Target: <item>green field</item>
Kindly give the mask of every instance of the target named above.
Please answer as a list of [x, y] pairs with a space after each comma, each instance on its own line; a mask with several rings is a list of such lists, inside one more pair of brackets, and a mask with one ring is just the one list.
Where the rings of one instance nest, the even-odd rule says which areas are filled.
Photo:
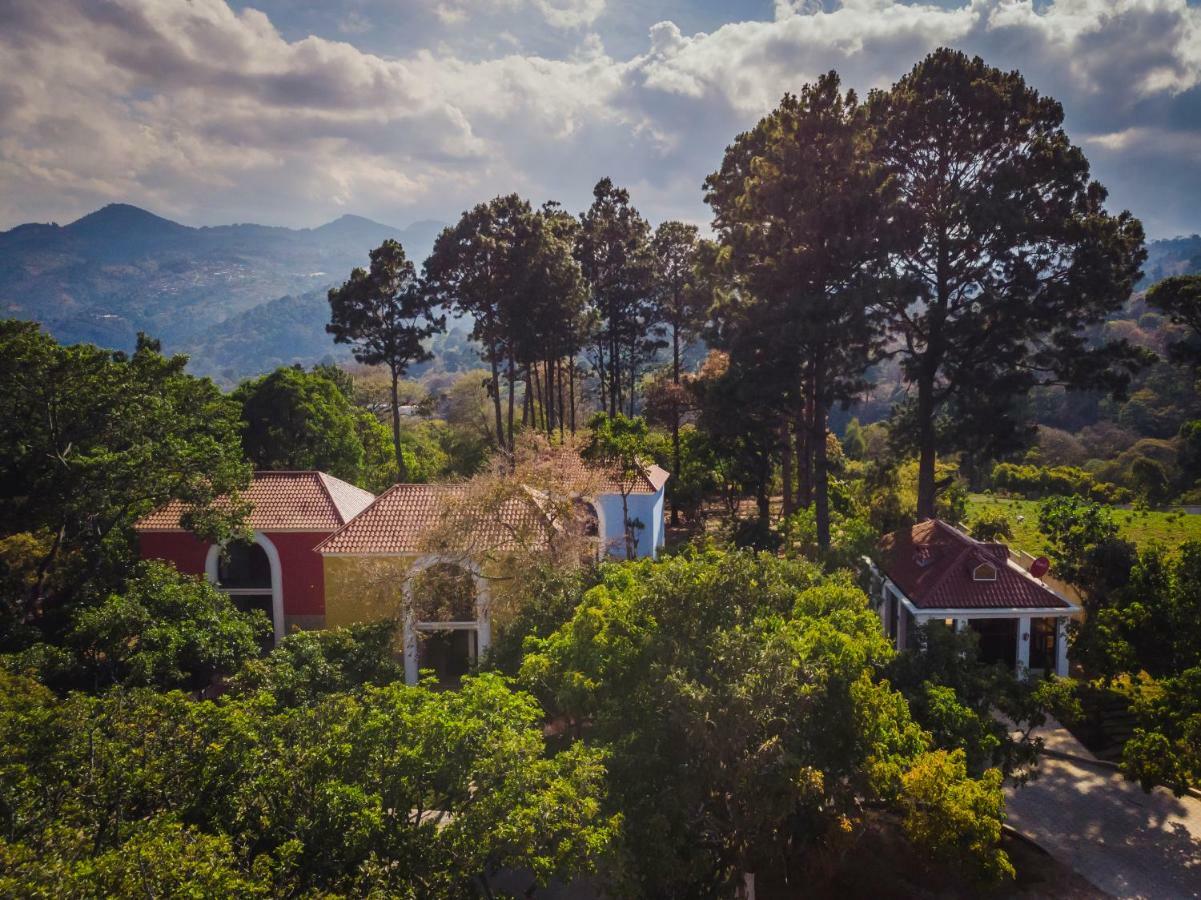
[[[1157, 543], [1173, 550], [1186, 541], [1201, 541], [1201, 515], [1192, 515], [1175, 512], [1129, 510], [1114, 508], [1114, 517], [1119, 526], [1121, 536], [1141, 546]], [[1014, 530], [1013, 546], [1038, 556], [1045, 551], [1045, 538], [1038, 528], [1038, 516], [1042, 501], [1001, 499], [973, 493], [968, 500], [966, 522], [970, 523], [977, 513], [985, 509], [1003, 508]]]

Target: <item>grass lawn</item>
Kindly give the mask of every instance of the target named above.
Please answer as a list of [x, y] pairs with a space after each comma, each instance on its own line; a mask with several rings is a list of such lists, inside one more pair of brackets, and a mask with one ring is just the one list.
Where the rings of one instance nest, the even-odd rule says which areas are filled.
[[[1173, 550], [1186, 541], [1201, 541], [1201, 515], [1192, 515], [1175, 512], [1129, 510], [1114, 508], [1114, 516], [1122, 537], [1143, 546], [1156, 542]], [[1037, 555], [1045, 551], [1045, 538], [1038, 528], [1038, 516], [1042, 501], [1003, 499], [973, 493], [968, 500], [966, 517], [968, 524], [982, 510], [1000, 508], [1006, 512], [1014, 532], [1013, 546]]]

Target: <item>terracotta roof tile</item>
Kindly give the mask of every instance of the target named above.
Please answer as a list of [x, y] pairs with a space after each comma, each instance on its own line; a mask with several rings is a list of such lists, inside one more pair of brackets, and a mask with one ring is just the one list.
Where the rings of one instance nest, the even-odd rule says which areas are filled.
[[594, 484], [600, 493], [622, 493], [624, 486], [626, 494], [653, 494], [659, 491], [670, 476], [667, 471], [656, 465], [642, 465], [633, 477], [624, 477], [621, 467], [617, 462], [585, 461], [575, 451], [568, 448], [551, 450], [553, 460], [570, 475], [577, 477], [583, 483]]
[[[325, 555], [383, 555], [421, 552], [424, 535], [438, 523], [446, 510], [468, 495], [464, 485], [412, 484], [397, 484], [387, 490], [353, 520], [317, 546], [316, 551]], [[496, 521], [476, 519], [473, 527], [484, 532], [472, 536], [473, 542], [495, 549], [509, 549], [516, 545], [511, 536], [514, 530], [545, 527], [532, 498], [529, 503], [514, 498], [504, 501]]]
[[[1008, 559], [1008, 549], [1002, 544], [980, 542], [937, 520], [929, 520], [887, 535], [881, 540], [882, 570], [916, 607], [926, 609], [1070, 608], [1070, 604]], [[996, 581], [975, 581], [972, 571], [982, 563], [995, 564]]]
[[[287, 472], [264, 471], [254, 473], [251, 484], [242, 497], [254, 505], [249, 520], [250, 527], [258, 531], [301, 531], [326, 532], [338, 529], [368, 506], [374, 499], [374, 495], [325, 473], [313, 471]], [[135, 523], [135, 531], [182, 531], [180, 519], [186, 508], [182, 501], [172, 501]], [[217, 504], [228, 502], [227, 498], [219, 498]]]

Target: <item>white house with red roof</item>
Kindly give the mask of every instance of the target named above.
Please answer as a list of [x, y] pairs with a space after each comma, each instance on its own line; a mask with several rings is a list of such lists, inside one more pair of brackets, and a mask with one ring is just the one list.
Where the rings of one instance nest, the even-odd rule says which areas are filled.
[[981, 660], [988, 662], [1002, 662], [1022, 673], [1046, 673], [1064, 676], [1068, 673], [1066, 625], [1081, 613], [1080, 606], [1042, 579], [1038, 566], [1032, 574], [1003, 544], [978, 541], [940, 520], [928, 520], [884, 536], [879, 544], [880, 562], [871, 566], [882, 627], [898, 649], [916, 649], [918, 627], [937, 621], [960, 630], [972, 629], [979, 635]]

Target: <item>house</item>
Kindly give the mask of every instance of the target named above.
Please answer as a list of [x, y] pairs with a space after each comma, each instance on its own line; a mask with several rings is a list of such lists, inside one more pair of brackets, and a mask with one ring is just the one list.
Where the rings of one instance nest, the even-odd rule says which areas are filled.
[[1068, 673], [1066, 624], [1081, 613], [1081, 607], [1019, 563], [1004, 544], [977, 541], [945, 522], [929, 520], [884, 536], [879, 545], [880, 563], [869, 566], [874, 577], [873, 591], [884, 631], [898, 649], [917, 647], [917, 627], [938, 621], [960, 630], [971, 629], [979, 635], [981, 660], [1004, 663], [1020, 673], [1051, 673], [1062, 676]]
[[[419, 669], [432, 668], [442, 681], [456, 682], [492, 644], [488, 581], [462, 561], [428, 554], [424, 538], [468, 493], [465, 485], [396, 484], [377, 497], [321, 472], [258, 472], [244, 498], [254, 504], [250, 519], [254, 543], [219, 546], [203, 541], [182, 527], [183, 504], [174, 501], [137, 523], [142, 557], [167, 559], [185, 573], [204, 575], [245, 609], [261, 609], [272, 618], [276, 642], [295, 628], [336, 627], [393, 616], [400, 610], [410, 610], [403, 629], [406, 679], [415, 683]], [[575, 453], [557, 452], [549, 458], [571, 484], [587, 485], [576, 501], [583, 507], [600, 554], [625, 559], [628, 533], [635, 557], [654, 557], [664, 542], [664, 488], [669, 473], [657, 466], [645, 466], [630, 474], [612, 466], [584, 464]], [[537, 491], [527, 489], [527, 496], [504, 501], [490, 519], [472, 518], [469, 545], [501, 556], [516, 548], [519, 533], [535, 541], [555, 541], [555, 528], [544, 515]], [[425, 611], [412, 599], [432, 594], [442, 597], [436, 610]]]
[[369, 506], [376, 496], [328, 474], [315, 471], [256, 472], [242, 498], [253, 504], [248, 523], [254, 534], [251, 544], [232, 544], [225, 548], [203, 540], [182, 526], [184, 504], [175, 500], [135, 523], [142, 558], [167, 560], [185, 574], [204, 575], [244, 610], [261, 609], [272, 621], [275, 642], [294, 629], [323, 627], [325, 619], [324, 575], [321, 558], [313, 549]]
[[[456, 682], [491, 645], [490, 591], [487, 579], [448, 558], [428, 554], [424, 538], [468, 496], [464, 485], [396, 484], [384, 492], [358, 516], [315, 548], [322, 559], [325, 578], [327, 627], [336, 627], [393, 616], [397, 610], [410, 610], [402, 628], [406, 682], [416, 683], [419, 669], [433, 669], [441, 682]], [[523, 502], [515, 498], [502, 502], [493, 519], [472, 521], [472, 543], [497, 555], [518, 548], [517, 533], [526, 532], [537, 542], [550, 538], [535, 501]], [[440, 575], [445, 590], [437, 609], [428, 610], [413, 602], [414, 594], [423, 595], [423, 579]]]

